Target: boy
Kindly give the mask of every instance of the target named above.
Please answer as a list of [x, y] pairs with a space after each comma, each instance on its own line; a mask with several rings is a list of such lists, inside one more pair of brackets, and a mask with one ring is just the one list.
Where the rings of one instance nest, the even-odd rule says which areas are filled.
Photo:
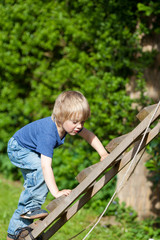
[[33, 219], [38, 218], [43, 218], [48, 215], [47, 211], [41, 209], [41, 206], [45, 201], [48, 191], [56, 198], [62, 195], [68, 196], [72, 190], [69, 189], [59, 190], [56, 184], [52, 168], [52, 158], [54, 149], [64, 143], [66, 133], [73, 136], [77, 134], [83, 138], [97, 151], [100, 156], [100, 161], [104, 159], [108, 154], [107, 152], [97, 137], [91, 132], [85, 128], [83, 126], [85, 122], [90, 116], [90, 107], [85, 97], [80, 92], [74, 91], [65, 91], [60, 94], [56, 100], [53, 111], [52, 116], [38, 120], [27, 125], [15, 133], [8, 143], [8, 155], [12, 163], [21, 169], [24, 179], [24, 185], [25, 189], [21, 194], [17, 208], [12, 217], [9, 224], [7, 240], [15, 239], [20, 229], [25, 229], [25, 227], [32, 223]]

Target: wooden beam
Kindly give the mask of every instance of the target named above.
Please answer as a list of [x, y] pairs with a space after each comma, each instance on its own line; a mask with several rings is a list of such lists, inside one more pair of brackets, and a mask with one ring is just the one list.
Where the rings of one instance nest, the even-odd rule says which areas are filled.
[[[128, 136], [129, 136], [130, 133], [123, 135], [118, 137], [111, 140], [105, 148], [110, 152], [112, 152], [124, 139]], [[136, 140], [131, 144], [135, 144], [139, 139], [140, 137], [141, 139], [141, 135], [136, 138], [138, 139], [134, 139]], [[151, 129], [148, 129], [148, 133], [150, 130]]]
[[107, 145], [105, 148], [106, 148], [109, 153], [113, 151], [124, 139], [129, 135], [127, 134], [120, 136], [111, 140]]
[[[83, 169], [76, 177], [76, 180], [80, 183], [95, 169], [97, 168], [100, 163], [101, 162], [97, 163], [88, 167], [88, 168]], [[121, 160], [122, 158], [122, 156], [118, 157], [110, 166], [111, 167]]]
[[[127, 138], [126, 138], [118, 145], [116, 149], [114, 149], [108, 157], [101, 162], [100, 162], [99, 166], [90, 173], [88, 177], [71, 192], [69, 196], [67, 196], [64, 204], [63, 202], [43, 220], [32, 232], [33, 237], [35, 238], [39, 236], [43, 231], [53, 223], [53, 221], [59, 217], [61, 213], [65, 211], [82, 193], [83, 192], [111, 165], [113, 161], [119, 157], [134, 141], [139, 136], [143, 133], [148, 125], [148, 123], [151, 119], [154, 112], [153, 110], [133, 131], [129, 134]], [[159, 107], [151, 122], [153, 122], [159, 117], [160, 113], [160, 107]], [[26, 240], [30, 240], [30, 239], [29, 235], [28, 237], [27, 235]]]
[[151, 105], [144, 108], [135, 116], [141, 121], [144, 120], [156, 107], [157, 104], [153, 104], [155, 105]]
[[99, 166], [100, 162], [98, 163], [97, 163], [88, 167], [88, 168], [83, 169], [76, 177], [76, 180], [80, 183], [92, 172], [95, 168]]
[[62, 201], [65, 201], [66, 196], [64, 195], [61, 196], [51, 201], [46, 207], [46, 209], [50, 212], [54, 210], [57, 206], [61, 204]]
[[[125, 155], [122, 159], [121, 162], [118, 163], [108, 172], [96, 183], [95, 184], [85, 195], [81, 197], [81, 199], [77, 201], [74, 205], [70, 207], [66, 213], [49, 229], [48, 230], [44, 235], [43, 239], [46, 240], [47, 240], [61, 228], [68, 220], [76, 214], [76, 212], [80, 210], [92, 197], [110, 181], [115, 175], [119, 172], [130, 162], [133, 157], [139, 146], [139, 143], [137, 143], [136, 146], [127, 153]], [[146, 145], [150, 143], [160, 132], [160, 123], [158, 123], [150, 132], [146, 138], [146, 139], [141, 147], [137, 156], [137, 159], [139, 159], [143, 153], [144, 152], [142, 152]]]

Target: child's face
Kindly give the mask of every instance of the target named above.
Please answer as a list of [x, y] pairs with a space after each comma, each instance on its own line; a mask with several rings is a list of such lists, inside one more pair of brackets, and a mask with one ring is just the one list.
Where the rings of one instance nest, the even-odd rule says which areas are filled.
[[63, 123], [63, 128], [67, 133], [71, 135], [75, 135], [82, 129], [85, 122], [86, 121], [83, 121], [79, 122], [81, 121], [67, 120]]

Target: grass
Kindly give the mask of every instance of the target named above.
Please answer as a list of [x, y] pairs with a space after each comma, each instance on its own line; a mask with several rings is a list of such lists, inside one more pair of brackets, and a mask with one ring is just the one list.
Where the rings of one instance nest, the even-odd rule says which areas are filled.
[[[157, 220], [157, 222], [150, 219], [143, 221], [138, 221], [130, 215], [130, 210], [124, 208], [124, 206], [117, 209], [118, 217], [117, 219], [114, 218], [110, 223], [110, 217], [105, 216], [97, 226], [87, 238], [87, 240], [150, 240], [148, 239], [160, 240], [160, 219]], [[18, 200], [23, 187], [20, 182], [15, 182], [4, 179], [0, 174], [0, 183], [1, 187], [0, 198], [0, 240], [5, 240], [6, 238], [8, 225], [11, 217], [13, 213], [17, 206]], [[81, 209], [78, 213], [59, 230], [55, 235], [50, 238], [52, 240], [68, 240], [81, 231], [96, 219], [98, 214], [91, 209]], [[83, 232], [74, 239], [78, 240], [82, 240], [89, 230], [89, 228]], [[47, 199], [43, 207], [45, 207], [51, 200]], [[157, 226], [154, 227], [156, 222]]]
[[13, 182], [4, 180], [1, 176], [0, 178], [0, 183], [1, 187], [0, 196], [0, 232], [1, 240], [7, 239], [6, 238], [6, 234], [9, 222], [9, 220], [11, 217], [13, 213], [16, 208], [18, 200], [19, 195], [22, 189], [22, 185], [18, 182]]

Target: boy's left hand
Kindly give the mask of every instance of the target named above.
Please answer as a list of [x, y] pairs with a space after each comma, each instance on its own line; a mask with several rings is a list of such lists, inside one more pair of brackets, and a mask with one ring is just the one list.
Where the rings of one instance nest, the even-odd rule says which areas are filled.
[[109, 156], [108, 152], [106, 155], [101, 156], [100, 161], [102, 161], [108, 156]]

